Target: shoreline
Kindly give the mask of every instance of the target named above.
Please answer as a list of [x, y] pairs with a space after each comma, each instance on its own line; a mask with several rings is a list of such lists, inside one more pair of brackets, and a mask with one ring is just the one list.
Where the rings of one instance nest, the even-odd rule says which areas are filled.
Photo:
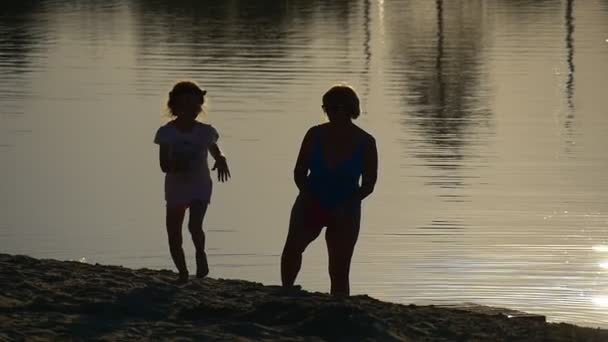
[[173, 281], [177, 274], [168, 270], [132, 269], [123, 267], [46, 259], [36, 259], [28, 256], [0, 254], [0, 340], [48, 339], [103, 340], [137, 340], [144, 339], [161, 340], [177, 338], [189, 340], [294, 341], [315, 340], [338, 341], [376, 340], [389, 341], [608, 341], [608, 329], [586, 328], [564, 323], [547, 323], [543, 316], [530, 314], [502, 308], [493, 308], [470, 304], [442, 306], [429, 306], [408, 305], [385, 302], [361, 294], [347, 298], [334, 298], [327, 294], [302, 291], [286, 293], [277, 286], [269, 286], [249, 281], [207, 278], [203, 279], [194, 278], [184, 285], [176, 285]]

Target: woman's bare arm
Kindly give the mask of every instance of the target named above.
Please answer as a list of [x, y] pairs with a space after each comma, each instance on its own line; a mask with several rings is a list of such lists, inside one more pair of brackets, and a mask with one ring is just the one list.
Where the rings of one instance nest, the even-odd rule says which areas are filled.
[[362, 182], [361, 186], [359, 190], [359, 199], [362, 200], [368, 196], [373, 192], [377, 180], [378, 166], [378, 157], [376, 143], [374, 138], [371, 136], [369, 141], [366, 145], [364, 152], [363, 160], [362, 175]]
[[308, 189], [307, 188], [307, 182], [309, 166], [309, 162], [312, 149], [312, 145], [314, 132], [313, 133], [314, 127], [309, 129], [305, 135], [302, 142], [296, 163], [294, 170], [294, 180], [298, 188], [301, 193], [306, 193]]

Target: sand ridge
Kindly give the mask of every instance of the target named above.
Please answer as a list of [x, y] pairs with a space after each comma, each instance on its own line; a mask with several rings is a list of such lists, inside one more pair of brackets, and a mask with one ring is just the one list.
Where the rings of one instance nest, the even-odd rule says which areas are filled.
[[465, 341], [608, 341], [608, 330], [583, 328], [567, 324], [550, 324], [537, 319], [511, 319], [495, 311], [473, 312], [457, 308], [405, 305], [383, 302], [367, 296], [355, 296], [348, 298], [335, 298], [326, 294], [301, 291], [286, 293], [278, 287], [240, 280], [208, 279], [193, 279], [185, 285], [178, 285], [173, 282], [177, 274], [167, 270], [132, 269], [116, 266], [94, 265], [70, 261], [42, 260], [24, 256], [0, 254], [0, 340], [143, 340], [254, 341]]

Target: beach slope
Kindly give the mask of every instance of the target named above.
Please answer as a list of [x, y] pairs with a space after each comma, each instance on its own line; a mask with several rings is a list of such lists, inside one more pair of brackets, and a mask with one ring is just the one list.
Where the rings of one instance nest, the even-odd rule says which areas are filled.
[[402, 305], [384, 302], [365, 296], [337, 299], [325, 294], [304, 292], [284, 293], [280, 288], [241, 280], [195, 279], [184, 285], [174, 285], [175, 272], [143, 269], [135, 270], [117, 266], [92, 265], [85, 263], [35, 259], [30, 257], [0, 254], [0, 340], [66, 340], [160, 340], [169, 339], [210, 341], [221, 340], [256, 341], [269, 340], [292, 341], [358, 341], [362, 340], [377, 341], [608, 341], [608, 330], [584, 328], [566, 324], [549, 324], [535, 316], [512, 319], [494, 310], [476, 310], [427, 306]]

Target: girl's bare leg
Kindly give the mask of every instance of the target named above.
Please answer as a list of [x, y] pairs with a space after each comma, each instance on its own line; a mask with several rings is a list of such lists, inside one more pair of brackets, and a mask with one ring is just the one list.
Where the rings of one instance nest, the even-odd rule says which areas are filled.
[[188, 277], [188, 272], [185, 260], [184, 252], [182, 246], [182, 227], [185, 211], [185, 207], [181, 206], [167, 206], [166, 215], [166, 224], [170, 253], [174, 263], [179, 273], [179, 281], [187, 281]]
[[205, 252], [205, 235], [202, 227], [204, 218], [208, 205], [208, 203], [197, 201], [191, 204], [189, 211], [189, 221], [188, 226], [196, 252], [196, 263], [197, 267], [196, 276], [202, 278], [208, 275], [209, 271], [206, 253]]

